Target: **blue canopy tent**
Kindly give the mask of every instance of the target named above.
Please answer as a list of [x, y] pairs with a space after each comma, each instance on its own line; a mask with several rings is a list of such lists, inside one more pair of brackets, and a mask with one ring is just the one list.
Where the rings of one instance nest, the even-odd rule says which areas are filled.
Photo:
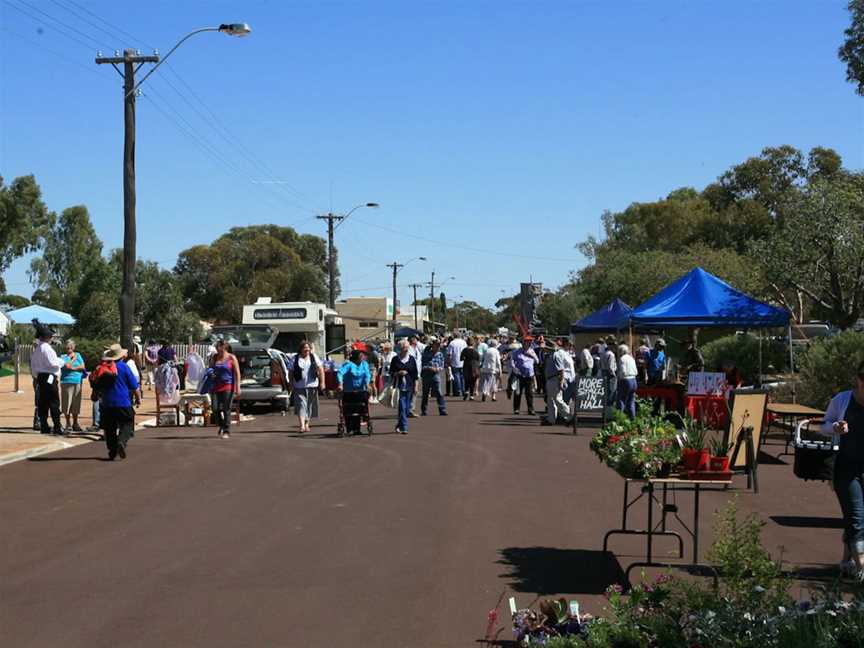
[[51, 325], [71, 325], [75, 324], [76, 319], [69, 314], [36, 304], [7, 312], [6, 315], [13, 321], [20, 324], [25, 323], [29, 323], [34, 319], [38, 319], [41, 323]]
[[598, 331], [620, 331], [628, 328], [632, 309], [620, 299], [616, 298], [612, 302], [572, 324], [570, 328], [571, 333]]
[[[686, 274], [634, 309], [631, 315], [632, 326], [662, 328], [679, 326], [688, 327], [770, 328], [775, 327], [786, 327], [790, 342], [790, 370], [794, 368], [791, 344], [791, 316], [788, 311], [757, 300], [735, 289], [725, 282], [697, 266]], [[761, 339], [760, 335], [760, 373], [761, 377]]]
[[635, 325], [661, 328], [673, 326], [761, 328], [789, 326], [790, 312], [757, 300], [735, 289], [717, 277], [697, 267], [665, 288], [632, 311], [631, 322]]

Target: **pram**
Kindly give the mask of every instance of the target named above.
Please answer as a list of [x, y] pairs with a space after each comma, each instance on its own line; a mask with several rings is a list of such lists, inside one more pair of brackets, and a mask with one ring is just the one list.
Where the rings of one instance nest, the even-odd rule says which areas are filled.
[[369, 392], [364, 390], [353, 392], [340, 392], [338, 400], [339, 412], [339, 421], [337, 425], [338, 437], [354, 434], [360, 434], [364, 423], [369, 437], [373, 434], [374, 428], [369, 409]]

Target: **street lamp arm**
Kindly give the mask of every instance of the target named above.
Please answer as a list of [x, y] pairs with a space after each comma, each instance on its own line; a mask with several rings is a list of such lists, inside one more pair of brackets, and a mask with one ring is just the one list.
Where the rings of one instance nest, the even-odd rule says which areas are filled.
[[196, 29], [186, 35], [182, 38], [169, 50], [167, 54], [158, 61], [135, 85], [129, 92], [127, 96], [134, 93], [147, 79], [151, 75], [170, 57], [172, 53], [176, 50], [188, 39], [197, 34], [207, 32], [224, 32], [230, 35], [236, 35], [241, 36], [246, 35], [250, 31], [247, 25], [243, 24], [223, 24], [218, 27], [211, 27]]
[[338, 228], [352, 213], [361, 208], [367, 207], [372, 208], [376, 208], [379, 206], [378, 203], [362, 203], [351, 208], [348, 212], [341, 216], [340, 220], [336, 225], [334, 229]]

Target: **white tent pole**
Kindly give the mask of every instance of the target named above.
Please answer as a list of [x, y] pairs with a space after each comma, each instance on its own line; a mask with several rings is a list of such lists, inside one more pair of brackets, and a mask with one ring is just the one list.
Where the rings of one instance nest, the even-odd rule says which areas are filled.
[[763, 353], [762, 342], [763, 338], [762, 333], [762, 329], [758, 329], [759, 339], [759, 349], [758, 353], [759, 357], [759, 371], [757, 383], [757, 387], [762, 388], [763, 364]]
[[790, 379], [792, 387], [792, 397], [793, 403], [797, 403], [797, 396], [795, 384], [794, 369], [794, 355], [792, 343], [792, 324], [790, 319], [788, 326], [788, 341], [789, 351], [790, 373]]

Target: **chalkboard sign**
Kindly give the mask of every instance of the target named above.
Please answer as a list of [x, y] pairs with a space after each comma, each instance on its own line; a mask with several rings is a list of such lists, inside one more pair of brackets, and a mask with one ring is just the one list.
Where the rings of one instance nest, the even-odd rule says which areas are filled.
[[[605, 416], [607, 404], [607, 379], [596, 377], [578, 377], [576, 382], [570, 388], [574, 404], [573, 421], [573, 434], [577, 434], [578, 426], [578, 420], [580, 412], [602, 412], [605, 423]], [[565, 401], [568, 395], [565, 391]]]
[[606, 406], [606, 386], [607, 380], [603, 378], [585, 377], [578, 377], [575, 392], [575, 406], [576, 410], [581, 412], [602, 411]]

